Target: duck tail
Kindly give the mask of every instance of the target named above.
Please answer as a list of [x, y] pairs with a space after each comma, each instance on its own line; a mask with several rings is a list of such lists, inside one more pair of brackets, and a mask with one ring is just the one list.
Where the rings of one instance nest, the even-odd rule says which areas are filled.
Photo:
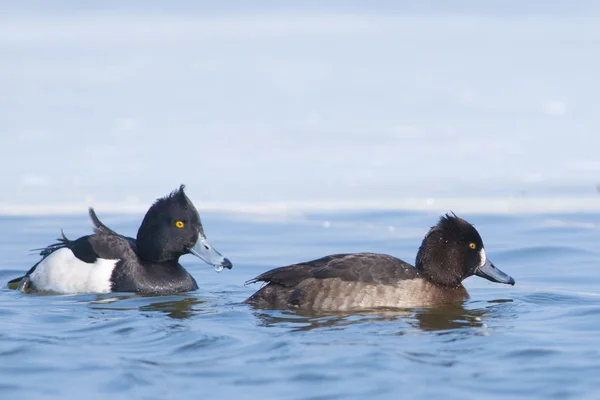
[[65, 235], [63, 230], [61, 228], [61, 238], [56, 239], [58, 242], [42, 248], [31, 249], [31, 252], [36, 253], [40, 255], [44, 258], [51, 254], [53, 252], [59, 249], [64, 247], [68, 247], [68, 246], [72, 241], [68, 239]]
[[9, 289], [13, 290], [17, 290], [20, 283], [24, 277], [25, 276], [17, 278], [16, 278], [9, 281], [7, 285]]

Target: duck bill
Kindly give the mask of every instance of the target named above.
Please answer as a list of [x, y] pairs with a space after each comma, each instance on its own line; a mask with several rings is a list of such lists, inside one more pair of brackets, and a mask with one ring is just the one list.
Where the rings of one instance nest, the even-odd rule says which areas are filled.
[[513, 278], [497, 268], [494, 265], [488, 258], [486, 261], [474, 274], [478, 276], [486, 279], [490, 281], [500, 283], [514, 285], [515, 281]]
[[190, 249], [190, 253], [198, 257], [208, 264], [213, 265], [218, 272], [224, 268], [231, 269], [233, 264], [225, 257], [213, 247], [203, 235], [199, 235], [199, 238], [196, 244]]

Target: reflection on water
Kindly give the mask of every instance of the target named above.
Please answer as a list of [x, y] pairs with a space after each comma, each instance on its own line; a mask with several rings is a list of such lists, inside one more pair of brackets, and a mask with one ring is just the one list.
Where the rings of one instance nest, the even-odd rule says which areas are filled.
[[413, 326], [423, 331], [446, 331], [468, 327], [477, 328], [482, 328], [486, 327], [484, 320], [487, 314], [487, 309], [481, 309], [467, 310], [461, 305], [451, 305], [443, 307], [420, 310], [414, 314], [414, 319], [409, 323]]
[[[486, 328], [485, 319], [494, 312], [494, 304], [502, 304], [513, 300], [507, 299], [488, 301], [493, 306], [476, 309], [466, 309], [463, 304], [456, 304], [426, 309], [386, 309], [362, 310], [358, 312], [330, 313], [298, 311], [254, 311], [254, 315], [259, 319], [261, 326], [268, 327], [277, 326], [275, 327], [287, 326], [293, 331], [307, 331], [326, 328], [341, 329], [348, 326], [372, 322], [395, 321], [401, 321], [424, 332], [439, 331], [451, 331], [463, 328]], [[399, 334], [405, 333], [405, 328]]]
[[[191, 317], [199, 311], [193, 307], [206, 303], [205, 301], [193, 295], [185, 296], [155, 296], [147, 294], [139, 294], [135, 295], [121, 295], [99, 298], [91, 302], [93, 308], [99, 310], [134, 310], [156, 312], [160, 312], [173, 319], [186, 319]], [[112, 307], [102, 306], [97, 305], [112, 304]], [[143, 302], [140, 306], [134, 303]], [[152, 300], [149, 304], [146, 300]]]
[[206, 303], [196, 297], [189, 297], [183, 299], [171, 301], [158, 302], [154, 302], [145, 306], [138, 307], [140, 311], [155, 311], [164, 313], [167, 316], [174, 319], [185, 319], [189, 318], [195, 314], [194, 306]]
[[389, 313], [385, 311], [375, 312], [362, 311], [355, 313], [312, 313], [288, 311], [255, 311], [254, 314], [260, 321], [259, 325], [266, 327], [279, 327], [284, 326], [289, 327], [291, 331], [307, 331], [324, 328], [341, 329], [353, 325], [369, 322], [382, 321], [392, 321], [402, 314], [401, 311]]

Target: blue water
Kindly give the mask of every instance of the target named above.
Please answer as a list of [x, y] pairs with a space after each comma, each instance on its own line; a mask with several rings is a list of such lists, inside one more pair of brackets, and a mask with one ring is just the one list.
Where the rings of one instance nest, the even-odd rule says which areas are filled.
[[[204, 226], [213, 245], [234, 262], [234, 270], [217, 273], [190, 255], [181, 260], [199, 282], [198, 292], [174, 296], [92, 295], [60, 296], [26, 295], [6, 289], [0, 290], [0, 398], [53, 399], [178, 399], [189, 398], [228, 399], [361, 399], [436, 398], [455, 399], [548, 398], [598, 399], [600, 393], [600, 214], [583, 214], [514, 216], [461, 215], [474, 223], [482, 235], [490, 259], [518, 282], [513, 288], [471, 277], [465, 283], [473, 299], [459, 305], [435, 309], [417, 309], [395, 314], [313, 315], [255, 310], [240, 303], [259, 286], [244, 287], [243, 282], [267, 269], [337, 252], [368, 251], [389, 253], [412, 262], [422, 237], [438, 217], [433, 214], [409, 212], [374, 212], [358, 214], [316, 214], [272, 221], [255, 220], [233, 215], [203, 213]], [[90, 232], [91, 224], [84, 215], [75, 217], [0, 217], [0, 279], [4, 282], [29, 268], [39, 258], [28, 250], [54, 242], [62, 227], [70, 238]], [[105, 215], [97, 210], [107, 225], [122, 233], [134, 235], [142, 215]]]

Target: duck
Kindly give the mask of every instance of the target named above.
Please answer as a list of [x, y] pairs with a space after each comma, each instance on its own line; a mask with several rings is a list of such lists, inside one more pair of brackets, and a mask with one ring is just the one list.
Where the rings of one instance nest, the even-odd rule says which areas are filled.
[[191, 254], [214, 266], [216, 270], [231, 269], [233, 264], [207, 241], [198, 211], [185, 193], [185, 184], [155, 201], [147, 211], [139, 228], [135, 239], [118, 234], [100, 221], [93, 208], [89, 207], [89, 214], [94, 226], [94, 233], [70, 241], [62, 231], [59, 241], [39, 250], [42, 257], [24, 276], [11, 280], [7, 286], [24, 292], [48, 292], [62, 294], [129, 292], [139, 293], [172, 294], [198, 290], [197, 280], [178, 262], [181, 256]]
[[262, 287], [243, 302], [260, 309], [295, 309], [309, 311], [347, 311], [371, 309], [399, 309], [434, 306], [465, 301], [471, 297], [461, 282], [466, 278], [475, 275], [497, 283], [515, 285], [515, 279], [495, 267], [488, 257], [481, 236], [472, 224], [452, 213], [447, 213], [428, 231], [417, 252], [415, 266], [391, 255], [374, 253], [351, 253], [330, 255], [314, 260], [272, 269], [246, 282], [246, 284], [263, 283]]

